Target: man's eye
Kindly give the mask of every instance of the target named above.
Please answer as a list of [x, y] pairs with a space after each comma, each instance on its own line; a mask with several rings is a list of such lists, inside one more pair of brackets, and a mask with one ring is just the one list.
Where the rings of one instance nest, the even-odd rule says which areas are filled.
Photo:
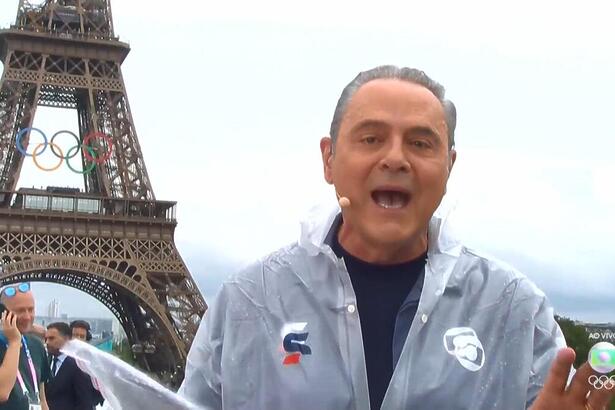
[[376, 136], [375, 136], [370, 135], [363, 138], [363, 142], [370, 145], [376, 143], [378, 140]]
[[419, 140], [416, 140], [412, 142], [412, 145], [418, 148], [423, 149], [428, 148], [429, 146], [429, 144], [427, 142]]

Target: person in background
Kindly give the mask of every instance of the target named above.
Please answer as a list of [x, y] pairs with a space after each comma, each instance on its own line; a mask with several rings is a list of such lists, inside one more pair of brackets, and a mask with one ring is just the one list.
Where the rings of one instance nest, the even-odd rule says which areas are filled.
[[0, 292], [0, 302], [6, 307], [6, 311], [2, 314], [2, 326], [3, 332], [0, 336], [0, 359], [2, 363], [0, 370], [0, 410], [32, 410], [37, 409], [48, 410], [45, 394], [44, 384], [50, 377], [47, 354], [41, 340], [30, 334], [34, 320], [35, 310], [34, 297], [29, 283], [25, 282], [4, 287]]
[[[92, 339], [91, 329], [90, 325], [87, 321], [83, 320], [75, 320], [70, 323], [71, 334], [73, 339], [84, 341], [89, 343]], [[104, 398], [99, 390], [95, 387], [92, 379], [90, 379], [90, 383], [92, 388], [92, 397], [94, 405], [102, 405], [104, 402]]]
[[84, 320], [75, 320], [70, 323], [70, 327], [72, 336], [72, 339], [76, 339], [88, 342], [92, 340], [91, 328], [88, 322]]
[[79, 369], [74, 358], [68, 356], [61, 352], [64, 345], [71, 337], [71, 331], [69, 325], [63, 322], [58, 322], [48, 325], [45, 340], [48, 352], [51, 359], [50, 367], [51, 377], [46, 384], [46, 394], [49, 410], [93, 410], [92, 388], [89, 376]]

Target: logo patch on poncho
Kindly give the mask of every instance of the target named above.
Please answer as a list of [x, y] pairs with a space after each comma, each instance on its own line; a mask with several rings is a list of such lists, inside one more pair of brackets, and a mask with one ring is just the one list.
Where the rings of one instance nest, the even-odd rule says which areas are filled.
[[443, 339], [444, 347], [449, 354], [455, 357], [460, 364], [466, 369], [474, 372], [479, 370], [483, 366], [485, 359], [485, 353], [481, 342], [473, 329], [468, 327], [449, 328], [445, 333]]
[[281, 332], [283, 340], [282, 346], [286, 354], [286, 355], [283, 361], [283, 365], [292, 365], [299, 364], [302, 355], [311, 355], [311, 348], [306, 343], [309, 333], [304, 331], [307, 325], [307, 322], [298, 322], [294, 323], [289, 323], [284, 325]]

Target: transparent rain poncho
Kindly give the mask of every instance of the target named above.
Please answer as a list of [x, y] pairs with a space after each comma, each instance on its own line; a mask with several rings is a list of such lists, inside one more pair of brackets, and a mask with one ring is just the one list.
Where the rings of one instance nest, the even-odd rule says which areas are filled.
[[[370, 406], [361, 329], [354, 291], [344, 262], [333, 253], [327, 241], [340, 209], [336, 207], [303, 223], [299, 241], [275, 252], [246, 268], [226, 281], [205, 315], [188, 356], [185, 379], [179, 391], [181, 395], [208, 409], [369, 410]], [[491, 257], [465, 247], [456, 241], [447, 228], [446, 219], [439, 209], [430, 222], [428, 255], [419, 304], [380, 410], [487, 409], [522, 410], [532, 404], [541, 388], [557, 351], [566, 345], [563, 335], [554, 319], [553, 310], [545, 296], [528, 278], [511, 267]]]

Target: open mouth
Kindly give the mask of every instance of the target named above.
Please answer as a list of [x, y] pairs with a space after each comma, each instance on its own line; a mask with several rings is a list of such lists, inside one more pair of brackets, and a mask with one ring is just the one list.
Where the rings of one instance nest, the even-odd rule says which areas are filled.
[[372, 198], [377, 205], [383, 208], [388, 209], [400, 209], [404, 207], [409, 203], [410, 199], [410, 194], [406, 192], [390, 190], [376, 190], [371, 193]]

